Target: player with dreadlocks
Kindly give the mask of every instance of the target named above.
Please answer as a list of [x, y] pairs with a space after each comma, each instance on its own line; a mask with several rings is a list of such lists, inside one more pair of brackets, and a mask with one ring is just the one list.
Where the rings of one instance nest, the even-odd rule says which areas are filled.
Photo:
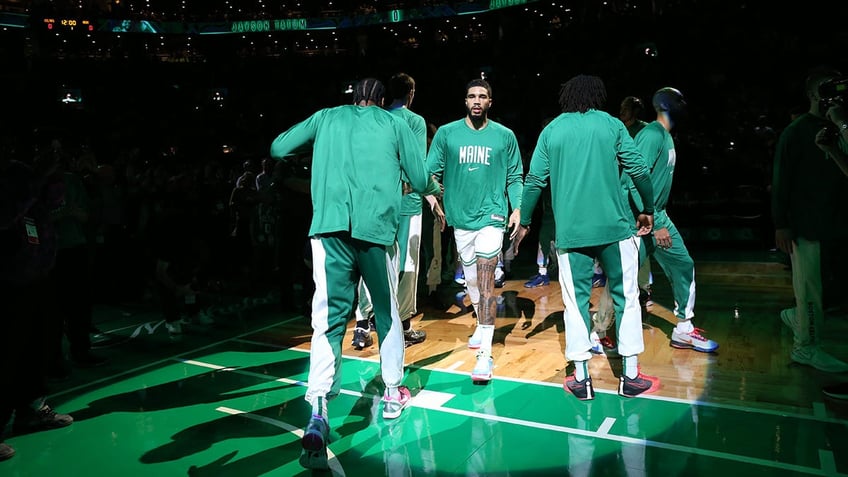
[[[603, 81], [595, 76], [577, 75], [562, 86], [559, 101], [563, 112], [543, 129], [531, 159], [522, 201], [522, 224], [516, 238], [518, 243], [526, 236], [530, 220], [541, 191], [550, 179], [553, 212], [555, 221], [559, 276], [562, 289], [566, 341], [565, 358], [575, 364], [575, 371], [565, 379], [564, 388], [581, 400], [593, 399], [594, 391], [587, 364], [592, 355], [590, 300], [595, 259], [599, 260], [607, 276], [607, 286], [611, 290], [617, 322], [618, 350], [624, 359], [624, 371], [621, 376], [618, 391], [621, 396], [630, 397], [659, 389], [658, 379], [641, 375], [636, 357], [644, 350], [637, 282], [640, 240], [637, 236], [650, 233], [653, 222], [653, 190], [649, 172], [642, 157], [621, 121], [602, 110], [607, 97]], [[635, 223], [621, 188], [620, 170], [631, 178], [645, 206]]]
[[425, 167], [424, 154], [411, 130], [403, 120], [383, 109], [384, 87], [380, 81], [370, 78], [359, 81], [354, 90], [354, 104], [322, 109], [278, 136], [271, 145], [270, 156], [281, 161], [294, 152], [311, 146], [313, 153], [311, 189], [313, 216], [309, 233], [312, 251], [313, 275], [316, 290], [312, 300], [312, 336], [306, 400], [311, 404], [312, 415], [302, 438], [303, 452], [299, 462], [306, 468], [327, 469], [327, 442], [329, 433], [327, 401], [338, 395], [340, 387], [341, 350], [347, 322], [352, 313], [357, 283], [361, 275], [370, 292], [380, 347], [381, 373], [386, 387], [383, 398], [383, 419], [396, 419], [411, 399], [410, 391], [400, 384], [403, 376], [404, 342], [396, 295], [398, 276], [396, 258], [396, 241], [402, 194], [402, 176], [414, 191], [424, 193], [439, 186], [430, 180]]

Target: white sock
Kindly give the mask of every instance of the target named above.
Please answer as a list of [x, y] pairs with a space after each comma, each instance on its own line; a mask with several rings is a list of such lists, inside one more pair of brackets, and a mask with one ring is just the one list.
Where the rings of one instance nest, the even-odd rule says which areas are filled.
[[487, 325], [479, 324], [478, 327], [481, 333], [481, 344], [480, 351], [487, 355], [487, 356], [491, 356], [492, 352], [492, 345], [494, 330], [494, 325]]
[[539, 275], [547, 275], [547, 268], [543, 266], [538, 267], [538, 271]]
[[694, 330], [694, 326], [691, 321], [691, 318], [686, 320], [680, 320], [676, 326], [676, 330], [681, 333], [690, 333]]
[[587, 360], [581, 361], [574, 361], [575, 367], [575, 378], [577, 381], [581, 381], [585, 380], [588, 376], [588, 371]]
[[623, 358], [624, 364], [624, 372], [627, 377], [631, 379], [635, 379], [639, 374], [638, 365], [638, 355], [631, 355]]

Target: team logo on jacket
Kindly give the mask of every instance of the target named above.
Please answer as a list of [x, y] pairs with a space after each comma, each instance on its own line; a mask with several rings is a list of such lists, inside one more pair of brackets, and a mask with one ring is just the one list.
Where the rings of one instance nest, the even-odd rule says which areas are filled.
[[479, 164], [490, 165], [489, 161], [492, 148], [483, 146], [463, 146], [459, 148], [459, 164]]

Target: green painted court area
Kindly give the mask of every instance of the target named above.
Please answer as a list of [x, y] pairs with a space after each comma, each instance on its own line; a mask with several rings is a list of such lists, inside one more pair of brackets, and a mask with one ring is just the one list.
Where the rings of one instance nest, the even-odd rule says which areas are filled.
[[[599, 389], [595, 401], [581, 402], [566, 394], [558, 384], [497, 378], [487, 385], [474, 385], [465, 373], [409, 366], [406, 382], [416, 397], [398, 420], [384, 421], [381, 415], [379, 365], [375, 361], [346, 357], [343, 364], [341, 394], [330, 403], [330, 471], [320, 475], [374, 476], [557, 475], [585, 476], [692, 475], [730, 476], [848, 475], [848, 426], [848, 421], [829, 417], [823, 409], [794, 414], [734, 405], [649, 397], [626, 399]], [[251, 334], [225, 339], [66, 389], [50, 398], [54, 407], [75, 417], [72, 427], [12, 437], [18, 456], [0, 464], [0, 475], [7, 477], [76, 476], [284, 476], [312, 474], [298, 465], [302, 429], [310, 415], [304, 397], [309, 353], [263, 342], [282, 322]]]

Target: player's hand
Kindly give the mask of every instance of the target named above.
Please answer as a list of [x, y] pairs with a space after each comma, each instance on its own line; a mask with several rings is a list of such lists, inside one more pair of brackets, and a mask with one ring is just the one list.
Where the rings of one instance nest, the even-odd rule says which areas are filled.
[[513, 253], [517, 256], [519, 252], [519, 246], [521, 242], [526, 236], [529, 232], [529, 226], [518, 225], [517, 230], [512, 240]]
[[510, 240], [514, 239], [520, 227], [521, 216], [520, 209], [514, 209], [509, 219], [508, 227], [511, 232], [510, 235]]
[[665, 228], [658, 229], [654, 231], [654, 238], [658, 247], [665, 249], [669, 249], [672, 244], [672, 240], [670, 235], [668, 229], [664, 227]]
[[637, 236], [643, 236], [649, 234], [653, 228], [653, 214], [646, 214], [642, 213], [637, 216]]
[[440, 231], [444, 232], [446, 225], [446, 217], [444, 212], [439, 202], [435, 200], [432, 205], [431, 209], [434, 215], [435, 219], [440, 225]]

